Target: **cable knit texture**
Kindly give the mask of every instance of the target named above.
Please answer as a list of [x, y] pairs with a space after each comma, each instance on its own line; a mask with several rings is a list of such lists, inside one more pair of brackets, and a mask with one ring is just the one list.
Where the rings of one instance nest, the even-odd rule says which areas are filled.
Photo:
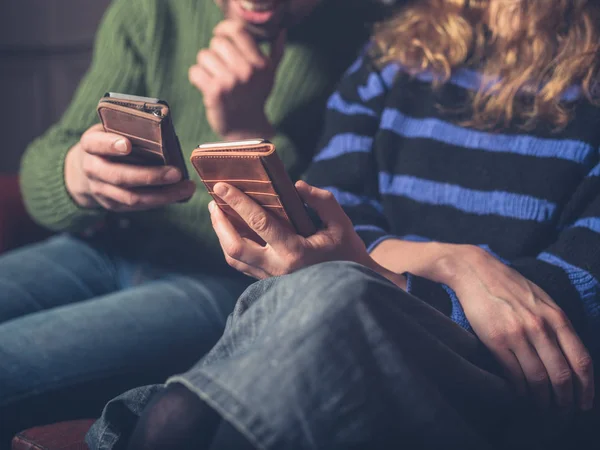
[[[168, 100], [186, 160], [197, 144], [218, 140], [207, 122], [201, 94], [188, 80], [188, 68], [195, 64], [197, 52], [209, 45], [213, 28], [224, 18], [213, 0], [115, 0], [106, 13], [98, 33], [92, 65], [79, 87], [70, 106], [60, 121], [29, 146], [22, 161], [21, 184], [27, 208], [36, 221], [51, 229], [59, 231], [80, 231], [102, 220], [105, 215], [105, 211], [80, 209], [70, 198], [64, 183], [64, 162], [66, 153], [77, 142], [84, 131], [99, 121], [96, 112], [97, 101], [108, 91], [158, 97]], [[310, 160], [322, 123], [322, 114], [326, 100], [345, 69], [356, 56], [367, 35], [364, 14], [360, 7], [347, 7], [346, 0], [331, 0], [322, 4], [305, 20], [288, 32], [288, 44], [277, 74], [276, 85], [266, 105], [266, 112], [278, 131], [274, 141], [287, 167], [296, 177]], [[196, 194], [190, 202], [146, 212], [122, 215], [132, 222], [155, 230], [174, 247], [206, 251], [219, 251], [207, 210], [209, 198], [190, 165], [192, 177], [199, 187]], [[336, 25], [334, 33], [330, 27], [334, 20]], [[340, 8], [344, 8], [344, 15], [339, 14]]]

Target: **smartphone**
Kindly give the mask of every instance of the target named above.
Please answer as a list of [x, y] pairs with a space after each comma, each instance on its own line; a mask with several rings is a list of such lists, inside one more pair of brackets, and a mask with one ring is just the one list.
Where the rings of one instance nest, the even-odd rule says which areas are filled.
[[192, 152], [191, 162], [210, 194], [221, 209], [228, 215], [234, 225], [245, 237], [249, 237], [258, 242], [263, 242], [231, 208], [213, 192], [213, 186], [219, 182], [225, 182], [239, 189], [268, 211], [283, 221], [298, 234], [307, 237], [315, 233], [317, 229], [275, 149], [272, 143], [264, 139], [253, 139], [249, 140], [209, 143], [200, 145]]
[[132, 145], [132, 150], [129, 155], [113, 157], [114, 160], [124, 163], [148, 166], [162, 166], [167, 165], [177, 167], [182, 174], [183, 179], [189, 178], [187, 169], [178, 138], [171, 117], [171, 109], [166, 101], [156, 98], [109, 92], [98, 103], [97, 111], [106, 132], [114, 133], [129, 139]]

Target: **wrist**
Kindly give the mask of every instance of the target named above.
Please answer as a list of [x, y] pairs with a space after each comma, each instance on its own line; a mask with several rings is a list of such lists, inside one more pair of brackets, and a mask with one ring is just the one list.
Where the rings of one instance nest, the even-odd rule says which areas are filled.
[[463, 273], [464, 261], [468, 259], [468, 255], [474, 249], [479, 250], [479, 248], [469, 245], [448, 244], [438, 243], [431, 243], [431, 254], [434, 255], [431, 266], [432, 267], [431, 274], [428, 278], [434, 281], [451, 286], [456, 279]]
[[68, 193], [74, 202], [79, 206], [83, 208], [93, 208], [99, 206], [93, 199], [89, 192], [87, 179], [82, 174], [80, 168], [80, 153], [78, 147], [79, 144], [77, 144], [69, 150], [65, 158], [64, 173], [65, 186]]
[[402, 274], [397, 273], [387, 269], [381, 265], [377, 263], [374, 259], [369, 257], [364, 265], [374, 271], [386, 278], [393, 283], [398, 287], [403, 290], [407, 291], [407, 278]]

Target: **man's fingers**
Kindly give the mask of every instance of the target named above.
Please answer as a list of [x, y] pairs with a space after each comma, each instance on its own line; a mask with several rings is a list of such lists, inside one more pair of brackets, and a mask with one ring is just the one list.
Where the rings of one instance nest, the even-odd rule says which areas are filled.
[[188, 72], [188, 76], [190, 83], [203, 92], [211, 86], [214, 81], [213, 77], [200, 65], [198, 64], [191, 67]]
[[172, 185], [155, 188], [126, 189], [121, 187], [97, 181], [90, 182], [90, 187], [93, 197], [103, 199], [108, 204], [107, 209], [118, 211], [138, 211], [150, 209], [174, 203], [188, 199], [192, 196], [195, 190], [195, 186], [193, 182], [189, 181], [183, 181]]
[[[251, 240], [243, 238], [235, 228], [226, 215], [213, 200], [209, 205], [212, 226], [216, 233], [225, 256], [230, 259], [228, 263], [241, 272], [246, 272], [256, 274], [256, 270], [248, 271], [249, 267], [261, 266], [264, 258], [264, 248]], [[256, 269], [263, 272], [262, 269]]]
[[131, 144], [128, 139], [116, 134], [104, 132], [100, 125], [100, 127], [92, 127], [82, 135], [80, 142], [81, 147], [86, 153], [103, 156], [121, 156], [129, 154], [131, 150]]
[[157, 186], [168, 185], [173, 184], [181, 180], [182, 174], [177, 168], [168, 166], [162, 167], [147, 167], [130, 164], [121, 164], [109, 161], [100, 156], [90, 155], [83, 160], [83, 170], [88, 178], [113, 185], [127, 188]]
[[229, 205], [248, 225], [254, 231], [268, 244], [275, 248], [282, 246], [285, 247], [286, 238], [290, 232], [273, 216], [258, 204], [235, 187], [222, 182], [216, 184], [213, 188], [216, 195]]
[[226, 65], [213, 51], [209, 50], [201, 50], [198, 55], [198, 63], [202, 68], [206, 70], [209, 75], [218, 79], [221, 79], [226, 76], [230, 77], [229, 71]]
[[571, 326], [564, 326], [556, 330], [556, 337], [561, 348], [574, 375], [574, 387], [578, 405], [582, 410], [586, 411], [592, 408], [594, 402], [595, 392], [593, 362], [589, 353], [579, 338], [575, 333]]
[[252, 75], [253, 69], [251, 64], [247, 61], [238, 48], [236, 48], [230, 40], [224, 37], [216, 36], [211, 41], [210, 46], [211, 50], [220, 57], [222, 61], [226, 64], [230, 71], [234, 73], [243, 81], [248, 81]]
[[311, 186], [303, 181], [298, 181], [296, 184], [297, 191], [306, 204], [314, 209], [327, 228], [334, 226], [339, 226], [344, 227], [351, 224], [349, 219], [331, 192]]
[[257, 68], [263, 68], [267, 66], [267, 61], [255, 41], [248, 32], [244, 29], [243, 25], [237, 21], [229, 20], [225, 20], [218, 24], [213, 31], [214, 35], [224, 37], [228, 39], [239, 49], [240, 53], [244, 55], [245, 59]]

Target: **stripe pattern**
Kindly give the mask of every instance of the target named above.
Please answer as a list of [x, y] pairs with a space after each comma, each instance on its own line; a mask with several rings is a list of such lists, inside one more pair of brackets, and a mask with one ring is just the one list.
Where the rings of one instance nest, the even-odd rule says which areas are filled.
[[[502, 262], [524, 273], [551, 296], [564, 297], [583, 308], [592, 332], [600, 343], [600, 172], [598, 122], [600, 114], [596, 107], [580, 104], [575, 119], [564, 130], [555, 133], [542, 127], [526, 133], [515, 124], [498, 131], [479, 130], [460, 125], [465, 113], [456, 110], [481, 83], [495, 83], [470, 70], [458, 71], [447, 84], [438, 89], [431, 89], [432, 75], [409, 76], [395, 63], [377, 71], [362, 56], [352, 67], [329, 102], [326, 124], [320, 147], [306, 178], [308, 182], [331, 191], [353, 221], [356, 230], [370, 251], [387, 238], [424, 242], [433, 241], [478, 245]], [[409, 284], [414, 294], [446, 296], [452, 305], [452, 319], [467, 329], [471, 329], [454, 292], [449, 288], [411, 275]], [[577, 87], [566, 93], [569, 101], [578, 96]]]

